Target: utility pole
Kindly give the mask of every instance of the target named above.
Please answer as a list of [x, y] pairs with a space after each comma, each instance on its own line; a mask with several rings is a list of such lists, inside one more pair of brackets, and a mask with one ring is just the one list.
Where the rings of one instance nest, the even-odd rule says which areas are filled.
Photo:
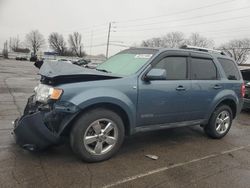
[[91, 30], [91, 36], [90, 49], [90, 53], [89, 53], [91, 57], [92, 53], [92, 49], [93, 39], [93, 30]]
[[112, 22], [109, 23], [108, 35], [107, 42], [106, 55], [106, 60], [108, 58], [109, 46], [110, 39], [111, 25]]
[[7, 40], [4, 44], [3, 54], [4, 58], [8, 59], [8, 42]]

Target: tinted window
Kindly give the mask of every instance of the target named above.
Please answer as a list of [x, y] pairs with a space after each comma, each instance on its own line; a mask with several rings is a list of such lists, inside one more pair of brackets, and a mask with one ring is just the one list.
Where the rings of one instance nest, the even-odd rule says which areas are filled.
[[210, 59], [204, 59], [196, 58], [192, 58], [191, 65], [191, 79], [196, 80], [213, 80], [217, 79], [217, 71], [215, 66], [212, 60]]
[[167, 79], [170, 80], [183, 80], [187, 79], [187, 62], [186, 57], [167, 57], [163, 59], [153, 67], [156, 68], [165, 69], [167, 73]]
[[240, 79], [240, 75], [238, 71], [238, 69], [233, 61], [227, 59], [219, 58], [218, 59], [218, 60], [220, 63], [226, 75], [229, 80], [238, 80]]
[[250, 70], [243, 70], [241, 71], [243, 79], [244, 80], [250, 81]]

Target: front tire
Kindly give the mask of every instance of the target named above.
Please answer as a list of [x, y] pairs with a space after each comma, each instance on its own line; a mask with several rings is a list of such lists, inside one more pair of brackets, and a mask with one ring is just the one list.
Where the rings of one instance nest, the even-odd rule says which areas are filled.
[[215, 111], [213, 113], [210, 119], [208, 124], [204, 127], [204, 130], [207, 135], [212, 138], [218, 139], [222, 138], [227, 134], [231, 127], [233, 118], [232, 111], [230, 107], [226, 105], [222, 105], [222, 106], [217, 107]]
[[119, 115], [112, 111], [107, 109], [99, 108], [98, 109], [94, 109], [87, 112], [78, 118], [74, 125], [70, 135], [70, 142], [72, 150], [82, 159], [87, 162], [97, 162], [109, 159], [111, 157], [118, 151], [123, 142], [124, 138], [124, 125], [122, 120]]

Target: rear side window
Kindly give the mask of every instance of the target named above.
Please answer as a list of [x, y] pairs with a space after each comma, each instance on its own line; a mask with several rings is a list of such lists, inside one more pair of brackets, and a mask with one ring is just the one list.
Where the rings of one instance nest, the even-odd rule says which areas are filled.
[[222, 67], [229, 81], [230, 80], [240, 80], [240, 75], [237, 67], [233, 61], [231, 60], [220, 58], [218, 58], [218, 60]]
[[167, 79], [170, 80], [186, 80], [187, 78], [187, 58], [185, 57], [166, 57], [159, 61], [154, 67], [154, 68], [165, 69], [167, 74]]
[[191, 74], [191, 79], [194, 80], [216, 80], [217, 78], [217, 70], [215, 66], [215, 65], [211, 59], [193, 58], [192, 57], [191, 66], [190, 64]]
[[248, 70], [243, 70], [241, 71], [243, 79], [243, 80], [250, 81], [250, 69]]

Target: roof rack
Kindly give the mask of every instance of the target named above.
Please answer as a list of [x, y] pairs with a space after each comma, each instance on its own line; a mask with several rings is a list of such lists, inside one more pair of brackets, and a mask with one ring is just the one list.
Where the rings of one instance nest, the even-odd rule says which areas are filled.
[[218, 53], [222, 55], [226, 55], [223, 51], [217, 50], [206, 48], [195, 46], [188, 45], [184, 45], [179, 48], [183, 49], [187, 49], [199, 51], [206, 52]]

